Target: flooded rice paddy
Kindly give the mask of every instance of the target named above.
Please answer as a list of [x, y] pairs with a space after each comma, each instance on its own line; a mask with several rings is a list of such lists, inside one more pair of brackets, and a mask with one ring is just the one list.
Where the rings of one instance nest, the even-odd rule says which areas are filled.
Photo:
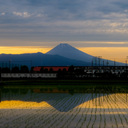
[[0, 127], [3, 128], [127, 128], [128, 126], [128, 99], [127, 93], [77, 93], [70, 95], [72, 94], [64, 93], [36, 93], [31, 90], [26, 90], [20, 89], [18, 90], [5, 90], [1, 91], [0, 114]]

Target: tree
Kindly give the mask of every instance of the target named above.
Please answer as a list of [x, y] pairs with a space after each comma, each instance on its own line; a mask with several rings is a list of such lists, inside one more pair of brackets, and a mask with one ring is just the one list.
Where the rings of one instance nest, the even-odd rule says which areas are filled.
[[19, 72], [19, 67], [15, 66], [17, 67], [13, 67], [11, 72], [14, 73], [19, 73], [20, 71]]
[[41, 66], [40, 72], [43, 73], [44, 72], [44, 68], [42, 67]]
[[47, 67], [46, 69], [45, 67], [44, 72], [47, 73], [48, 71]]
[[50, 68], [49, 72], [53, 72], [53, 68]]
[[4, 73], [10, 73], [10, 69], [7, 67], [4, 68], [3, 67], [1, 72]]
[[25, 66], [21, 66], [21, 71], [20, 69], [21, 73], [29, 73], [29, 71], [28, 67], [24, 65]]
[[33, 73], [34, 71], [34, 67], [31, 67], [31, 68], [30, 72]]
[[70, 72], [74, 72], [74, 67], [75, 66], [71, 65], [68, 70]]

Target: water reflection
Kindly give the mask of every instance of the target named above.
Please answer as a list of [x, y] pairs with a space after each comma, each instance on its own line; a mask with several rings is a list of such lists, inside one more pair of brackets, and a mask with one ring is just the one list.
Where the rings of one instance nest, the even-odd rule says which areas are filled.
[[22, 88], [24, 89], [8, 88], [4, 89], [1, 89], [1, 93], [0, 114], [0, 127], [5, 128], [21, 128], [19, 127], [25, 128], [23, 127], [30, 128], [97, 128], [101, 127], [108, 128], [114, 127], [113, 128], [124, 128], [128, 126], [128, 110], [127, 93], [77, 93], [73, 94], [67, 93], [42, 93], [42, 91], [37, 89], [28, 89]]
[[[37, 107], [38, 106], [40, 102], [41, 103], [45, 102], [57, 110], [61, 112], [67, 112], [80, 105], [86, 102], [91, 101], [93, 106], [103, 106], [105, 103], [105, 101], [110, 102], [111, 99], [114, 103], [118, 103], [118, 99], [121, 97], [117, 94], [119, 93], [78, 93], [72, 94], [65, 92], [67, 93], [43, 93], [42, 94], [41, 89], [28, 89], [24, 88], [20, 89], [12, 88], [7, 88], [5, 89], [1, 89], [0, 92], [0, 98], [2, 102], [5, 101], [21, 101], [21, 103], [24, 102], [33, 103], [30, 105], [37, 103]], [[123, 93], [123, 101], [127, 103], [127, 93]], [[113, 99], [109, 98], [112, 96], [110, 95], [113, 95]], [[82, 97], [82, 101], [81, 99]], [[19, 103], [20, 105], [20, 102]]]

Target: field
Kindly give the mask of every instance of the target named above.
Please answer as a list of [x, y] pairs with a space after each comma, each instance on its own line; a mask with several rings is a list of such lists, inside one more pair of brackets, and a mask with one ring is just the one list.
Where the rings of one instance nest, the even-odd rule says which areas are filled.
[[61, 93], [35, 93], [27, 92], [29, 93], [20, 95], [18, 93], [14, 94], [4, 93], [2, 96], [2, 101], [0, 104], [0, 127], [3, 128], [127, 128], [128, 126], [128, 104], [127, 97], [128, 99], [127, 93], [117, 93], [113, 94], [97, 93], [78, 93], [73, 95]]

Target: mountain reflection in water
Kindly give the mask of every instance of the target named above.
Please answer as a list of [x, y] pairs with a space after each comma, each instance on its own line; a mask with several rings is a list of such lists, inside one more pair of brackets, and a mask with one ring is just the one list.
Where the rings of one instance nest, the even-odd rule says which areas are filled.
[[127, 128], [128, 124], [128, 110], [127, 93], [108, 94], [102, 93], [76, 93], [72, 95], [73, 94], [65, 93], [37, 93], [31, 89], [2, 89], [1, 92], [0, 115], [0, 127], [13, 128], [21, 128], [19, 127], [33, 128], [84, 128], [88, 127], [94, 128], [98, 128], [100, 127], [109, 128], [113, 127], [118, 128], [126, 127]]
[[[37, 106], [38, 108], [38, 104], [40, 107], [40, 103], [46, 103], [53, 107], [57, 110], [61, 112], [67, 112], [80, 105], [87, 101], [92, 100], [93, 104], [95, 105], [99, 105], [99, 106], [103, 105], [104, 101], [104, 97], [107, 97], [109, 101], [109, 95], [113, 95], [112, 94], [100, 93], [76, 93], [72, 95], [68, 93], [36, 93], [35, 90], [37, 89], [16, 89], [12, 88], [10, 89], [2, 89], [1, 94], [1, 101], [14, 101], [20, 104], [24, 102], [31, 103], [31, 107], [34, 106], [35, 103], [37, 103], [36, 107]], [[118, 98], [117, 95], [118, 94], [113, 94], [114, 96], [114, 101], [116, 102]], [[127, 94], [125, 94], [124, 93], [126, 102], [127, 102]]]
[[[56, 109], [61, 112], [66, 112], [85, 102], [89, 101], [87, 100], [95, 99], [97, 97], [101, 97], [107, 94], [93, 94], [79, 93], [71, 95], [72, 94], [66, 93], [35, 93], [33, 90], [29, 89], [3, 89], [1, 93], [1, 98], [2, 102], [5, 101], [17, 101], [17, 102], [19, 101], [30, 102], [28, 103], [32, 102], [34, 107], [34, 102], [39, 103], [45, 102], [50, 105]], [[82, 100], [80, 100], [80, 97], [82, 97]], [[23, 102], [19, 102], [19, 104], [21, 103]], [[63, 105], [62, 103], [63, 101]], [[89, 97], [91, 98], [88, 98]]]

